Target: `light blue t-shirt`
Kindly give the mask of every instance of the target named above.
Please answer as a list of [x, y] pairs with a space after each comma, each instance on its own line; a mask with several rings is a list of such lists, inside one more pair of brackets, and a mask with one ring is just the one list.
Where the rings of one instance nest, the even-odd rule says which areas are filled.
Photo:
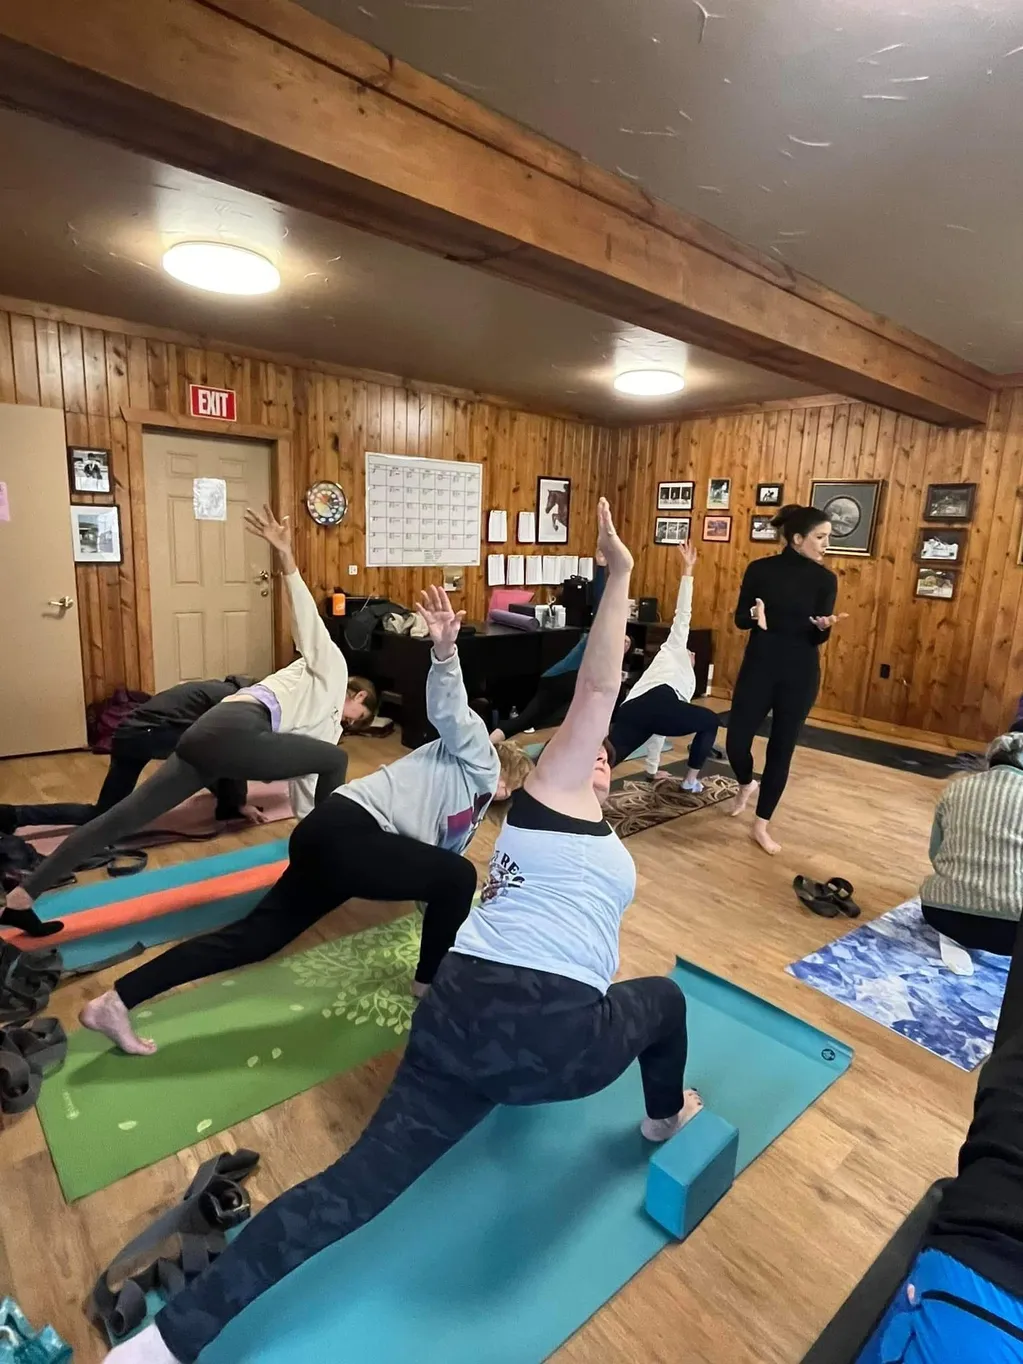
[[457, 935], [453, 950], [461, 954], [564, 976], [606, 993], [618, 969], [620, 920], [635, 894], [636, 875], [633, 860], [606, 822], [591, 822], [567, 818], [549, 809], [523, 790], [515, 794], [510, 815], [498, 837], [486, 884], [477, 903]]

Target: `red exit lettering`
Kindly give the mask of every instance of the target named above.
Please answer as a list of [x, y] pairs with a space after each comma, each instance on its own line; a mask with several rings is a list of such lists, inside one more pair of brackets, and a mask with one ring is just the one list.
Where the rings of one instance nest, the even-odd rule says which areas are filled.
[[192, 416], [229, 421], [236, 421], [236, 395], [235, 391], [194, 384], [189, 384], [190, 412]]

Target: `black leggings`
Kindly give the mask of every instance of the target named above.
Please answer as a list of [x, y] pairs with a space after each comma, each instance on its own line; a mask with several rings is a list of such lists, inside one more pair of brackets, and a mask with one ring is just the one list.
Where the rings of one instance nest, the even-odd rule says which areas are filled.
[[752, 748], [753, 740], [767, 716], [771, 715], [770, 734], [756, 810], [757, 816], [766, 820], [772, 817], [786, 786], [792, 757], [802, 728], [816, 699], [819, 683], [817, 659], [815, 654], [801, 671], [791, 667], [781, 670], [767, 660], [744, 659], [733, 694], [726, 738], [727, 757], [737, 779], [744, 787], [752, 782], [754, 775]]
[[700, 771], [711, 755], [719, 724], [718, 715], [709, 709], [681, 701], [675, 691], [668, 685], [663, 684], [623, 703], [617, 712], [611, 727], [609, 738], [616, 764], [624, 761], [655, 734], [676, 737], [688, 734], [694, 735], [689, 751], [689, 768]]
[[337, 906], [354, 897], [377, 901], [425, 901], [420, 960], [415, 979], [429, 985], [471, 908], [477, 884], [475, 866], [457, 853], [384, 831], [367, 811], [343, 795], [333, 795], [296, 826], [289, 844], [289, 867], [248, 917], [215, 932], [184, 942], [120, 979], [114, 987], [128, 1009], [184, 983], [260, 961], [276, 953]]
[[1012, 956], [1019, 925], [1018, 920], [1010, 920], [922, 904], [922, 916], [928, 925], [967, 949], [981, 950], [1002, 956]]
[[350, 1234], [379, 1214], [499, 1105], [529, 1105], [578, 1099], [607, 1088], [639, 1057], [647, 1112], [653, 1118], [666, 1118], [681, 1110], [687, 1049], [685, 998], [669, 978], [639, 979], [612, 985], [606, 994], [561, 976], [450, 954], [429, 996], [415, 1013], [407, 1049], [390, 1089], [363, 1134], [348, 1153], [320, 1174], [297, 1185], [267, 1206], [205, 1272], [178, 1293], [157, 1318], [157, 1328], [174, 1357], [188, 1364], [251, 1302], [318, 1252]]
[[[116, 732], [112, 740], [108, 770], [94, 804], [61, 802], [0, 806], [0, 810], [10, 810], [12, 817], [12, 828], [34, 825], [83, 825], [103, 814], [133, 793], [146, 766], [150, 761], [166, 759], [172, 754], [182, 733], [181, 728], [153, 728], [122, 735]], [[216, 819], [225, 820], [237, 817], [247, 798], [246, 781], [224, 779], [212, 783], [210, 789], [217, 799]], [[0, 820], [0, 832], [6, 821]]]
[[196, 721], [180, 738], [176, 752], [165, 761], [159, 771], [119, 803], [69, 836], [22, 884], [33, 899], [67, 877], [74, 869], [116, 842], [135, 833], [217, 779], [273, 781], [318, 773], [316, 800], [321, 801], [345, 781], [348, 756], [339, 748], [323, 741], [287, 733], [274, 733], [269, 711], [258, 702], [221, 702]]
[[510, 739], [526, 730], [543, 728], [561, 722], [573, 697], [578, 673], [573, 671], [551, 676], [541, 676], [536, 693], [521, 713], [500, 726], [506, 737]]

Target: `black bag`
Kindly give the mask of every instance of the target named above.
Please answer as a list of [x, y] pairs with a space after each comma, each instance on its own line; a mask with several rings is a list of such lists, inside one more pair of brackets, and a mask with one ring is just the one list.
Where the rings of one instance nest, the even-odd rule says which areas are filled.
[[346, 624], [344, 633], [346, 645], [354, 652], [361, 652], [369, 649], [372, 636], [378, 629], [382, 629], [382, 623], [385, 617], [393, 613], [403, 616], [411, 614], [407, 609], [388, 599], [382, 598], [374, 598], [367, 602]]

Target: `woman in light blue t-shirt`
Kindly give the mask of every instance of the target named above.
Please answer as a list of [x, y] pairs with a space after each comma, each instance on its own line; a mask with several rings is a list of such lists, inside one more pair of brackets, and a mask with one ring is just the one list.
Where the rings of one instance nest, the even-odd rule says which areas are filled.
[[[618, 927], [636, 886], [632, 860], [601, 814], [611, 781], [605, 738], [620, 683], [621, 640], [625, 628], [632, 557], [615, 532], [606, 501], [600, 500], [599, 543], [608, 565], [608, 581], [587, 645], [568, 716], [514, 802], [497, 843], [486, 888], [434, 978], [432, 989], [415, 1014], [407, 1050], [389, 1091], [361, 1138], [340, 1161], [272, 1202], [205, 1272], [175, 1296], [150, 1327], [112, 1353], [109, 1364], [190, 1364], [238, 1313], [301, 1263], [374, 1218], [499, 1104], [526, 1105], [582, 1098], [607, 1087], [639, 1058], [647, 1113], [641, 1128], [647, 1139], [660, 1142], [675, 1134], [701, 1106], [696, 1093], [682, 1090], [687, 1048], [685, 998], [666, 976], [611, 984], [618, 965]], [[459, 620], [447, 606], [425, 611], [438, 656], [453, 650]]]

